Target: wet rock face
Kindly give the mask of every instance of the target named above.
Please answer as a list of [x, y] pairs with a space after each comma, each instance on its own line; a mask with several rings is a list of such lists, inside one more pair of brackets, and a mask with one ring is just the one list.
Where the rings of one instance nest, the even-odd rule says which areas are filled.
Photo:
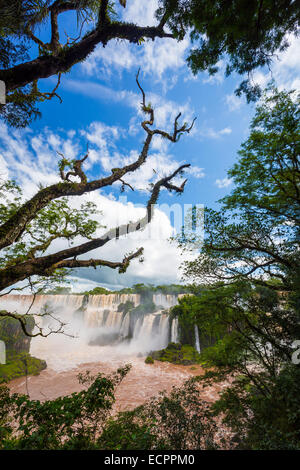
[[[0, 318], [0, 340], [4, 342], [6, 347], [6, 363], [0, 365], [0, 383], [9, 381], [15, 378], [26, 375], [37, 375], [39, 372], [47, 367], [46, 362], [33, 357], [29, 354], [31, 337], [25, 335], [18, 320], [8, 317]], [[30, 316], [26, 316], [26, 330], [31, 333], [34, 327], [34, 319]]]
[[[6, 353], [8, 358], [12, 357], [19, 354], [25, 353], [29, 353], [30, 346], [30, 342], [31, 338], [25, 335], [18, 320], [9, 317], [5, 317], [0, 319], [0, 340], [4, 341], [6, 348]], [[26, 330], [31, 333], [34, 327], [34, 319], [28, 315], [26, 318]]]

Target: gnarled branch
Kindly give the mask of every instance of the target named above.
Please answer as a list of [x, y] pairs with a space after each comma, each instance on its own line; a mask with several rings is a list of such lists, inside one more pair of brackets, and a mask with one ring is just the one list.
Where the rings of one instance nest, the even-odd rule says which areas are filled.
[[116, 21], [110, 21], [107, 11], [107, 1], [102, 1], [100, 5], [97, 26], [77, 42], [70, 45], [61, 45], [59, 41], [59, 36], [58, 17], [61, 13], [78, 9], [78, 2], [56, 0], [48, 9], [51, 25], [51, 38], [49, 43], [45, 44], [34, 36], [29, 28], [28, 35], [32, 40], [40, 45], [42, 50], [46, 49], [52, 52], [51, 54], [47, 53], [29, 61], [10, 68], [0, 70], [0, 79], [6, 83], [6, 89], [8, 92], [18, 88], [23, 87], [37, 80], [68, 71], [74, 65], [79, 62], [84, 60], [88, 55], [92, 53], [97, 45], [101, 44], [105, 47], [110, 40], [117, 39], [121, 39], [138, 44], [141, 38], [149, 38], [153, 40], [156, 38], [174, 38], [173, 34], [165, 32], [163, 28], [165, 22], [162, 20], [158, 26], [142, 27], [131, 23]]
[[[170, 183], [171, 180], [179, 174], [186, 168], [191, 166], [188, 164], [183, 164], [170, 175], [163, 178], [156, 182], [153, 187], [146, 208], [146, 215], [142, 218], [133, 223], [123, 224], [108, 231], [100, 237], [70, 248], [48, 255], [26, 261], [22, 263], [4, 268], [0, 270], [0, 290], [10, 286], [15, 283], [34, 275], [50, 276], [57, 268], [66, 267], [75, 267], [77, 260], [69, 260], [98, 248], [102, 247], [112, 240], [124, 235], [142, 230], [146, 225], [150, 223], [153, 217], [155, 204], [156, 204], [162, 187], [172, 190], [178, 193], [183, 193], [185, 182], [178, 186]], [[100, 264], [115, 268], [124, 268], [135, 257], [141, 255], [141, 247], [135, 254], [130, 257], [125, 258], [125, 262], [119, 263], [115, 266], [109, 266], [108, 262], [101, 260], [90, 261], [81, 263], [81, 267], [93, 266], [93, 263]]]
[[[143, 96], [143, 101], [142, 110], [151, 115], [150, 121], [145, 121], [141, 124], [147, 134], [143, 147], [138, 159], [134, 162], [121, 168], [114, 168], [109, 176], [98, 179], [88, 182], [85, 174], [81, 166], [88, 157], [88, 153], [81, 159], [73, 162], [73, 170], [65, 175], [63, 170], [64, 166], [60, 167], [60, 175], [63, 182], [52, 185], [42, 189], [28, 201], [8, 220], [0, 226], [0, 249], [9, 246], [20, 238], [29, 222], [34, 219], [35, 215], [51, 201], [64, 196], [78, 196], [111, 185], [116, 182], [122, 180], [123, 176], [138, 169], [147, 159], [149, 150], [153, 135], [158, 134], [167, 137], [170, 141], [175, 142], [178, 140], [178, 136], [185, 132], [189, 133], [193, 125], [194, 121], [190, 127], [184, 126], [178, 128], [178, 121], [180, 114], [176, 117], [174, 125], [174, 131], [172, 136], [167, 133], [158, 129], [154, 130], [149, 129], [148, 126], [154, 124], [154, 110], [150, 107], [145, 106], [145, 94], [138, 81], [138, 73], [136, 79]], [[69, 176], [79, 176], [80, 182], [69, 182]]]

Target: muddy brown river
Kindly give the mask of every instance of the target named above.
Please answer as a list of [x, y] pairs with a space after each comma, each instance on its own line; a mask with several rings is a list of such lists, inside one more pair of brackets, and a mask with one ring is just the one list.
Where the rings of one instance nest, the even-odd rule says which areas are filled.
[[[72, 338], [54, 337], [33, 339], [31, 350], [32, 355], [47, 360], [48, 368], [36, 376], [28, 376], [27, 385], [24, 377], [12, 380], [9, 384], [11, 391], [19, 393], [29, 393], [30, 398], [43, 401], [67, 395], [81, 390], [83, 386], [78, 381], [77, 377], [79, 373], [89, 371], [94, 375], [100, 372], [106, 374], [116, 371], [118, 367], [129, 363], [133, 366], [116, 390], [116, 403], [115, 407], [116, 411], [131, 409], [143, 403], [148, 399], [163, 390], [170, 391], [172, 387], [182, 385], [191, 375], [199, 375], [203, 373], [201, 366], [183, 366], [157, 361], [153, 364], [145, 364], [145, 357], [138, 357], [116, 347], [109, 347], [88, 346], [79, 340]], [[202, 391], [199, 399], [214, 401], [222, 385]]]
[[[62, 335], [51, 335], [46, 338], [33, 338], [30, 351], [33, 356], [46, 360], [48, 367], [37, 376], [28, 376], [27, 385], [24, 377], [13, 380], [9, 383], [9, 387], [13, 392], [22, 393], [29, 393], [30, 398], [43, 401], [70, 394], [81, 390], [84, 386], [78, 383], [77, 375], [89, 370], [93, 374], [101, 373], [108, 374], [116, 371], [118, 367], [130, 363], [133, 367], [117, 388], [115, 409], [119, 411], [133, 408], [143, 403], [148, 399], [163, 390], [170, 391], [173, 386], [178, 386], [193, 375], [199, 375], [203, 373], [201, 366], [181, 366], [157, 361], [153, 364], [145, 364], [145, 357], [139, 357], [128, 348], [121, 345], [109, 346], [88, 346], [84, 337], [78, 338], [73, 338]], [[211, 389], [205, 389], [198, 398], [211, 401], [215, 400], [222, 385]]]

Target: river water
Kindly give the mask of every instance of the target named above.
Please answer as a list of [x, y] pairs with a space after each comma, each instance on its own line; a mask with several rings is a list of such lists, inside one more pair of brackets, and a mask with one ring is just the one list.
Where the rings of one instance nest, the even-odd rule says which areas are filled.
[[[61, 334], [52, 334], [46, 338], [38, 337], [32, 339], [30, 353], [35, 357], [46, 360], [47, 368], [38, 375], [28, 377], [27, 384], [24, 377], [11, 381], [9, 387], [13, 392], [28, 393], [31, 399], [47, 400], [73, 393], [82, 389], [77, 379], [77, 375], [88, 370], [93, 374], [101, 373], [110, 374], [123, 365], [130, 363], [132, 368], [117, 389], [115, 410], [132, 409], [163, 390], [170, 391], [172, 387], [182, 385], [190, 376], [204, 373], [200, 366], [181, 366], [157, 361], [153, 364], [145, 364], [145, 357], [150, 350], [159, 349], [166, 346], [169, 340], [176, 340], [178, 336], [178, 322], [170, 323], [168, 315], [162, 310], [156, 313], [143, 315], [133, 320], [118, 311], [118, 305], [129, 300], [136, 306], [140, 300], [137, 295], [112, 295], [90, 296], [85, 310], [84, 319], [80, 321], [75, 320], [74, 312], [82, 305], [83, 296], [51, 296], [50, 300], [56, 312], [63, 312], [63, 320], [67, 320], [66, 332], [72, 336]], [[177, 296], [165, 296], [160, 294], [153, 297], [154, 302], [164, 308], [177, 304]], [[13, 303], [13, 307], [17, 310], [19, 306], [30, 305], [31, 296], [7, 296], [7, 302]], [[206, 389], [200, 393], [199, 399], [215, 400], [220, 387]], [[38, 296], [33, 313], [37, 312], [49, 301], [48, 296]], [[130, 327], [132, 339], [129, 341], [125, 339]], [[106, 344], [109, 335], [114, 339], [112, 344]], [[91, 342], [96, 337], [97, 341]]]

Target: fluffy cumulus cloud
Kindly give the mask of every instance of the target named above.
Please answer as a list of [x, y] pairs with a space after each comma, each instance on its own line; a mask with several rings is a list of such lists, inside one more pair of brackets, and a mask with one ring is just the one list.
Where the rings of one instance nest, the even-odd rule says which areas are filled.
[[[185, 62], [185, 58], [190, 42], [188, 38], [178, 42], [171, 39], [158, 39], [154, 41], [150, 40], [143, 41], [142, 46], [132, 45], [127, 42], [113, 41], [109, 42], [105, 48], [99, 46], [95, 52], [82, 64], [82, 68], [85, 74], [108, 79], [115, 73], [120, 74], [124, 71], [135, 70], [140, 66], [145, 74], [149, 75], [156, 81], [161, 81], [167, 72], [172, 71], [172, 78], [164, 81], [165, 88], [169, 88], [177, 82], [177, 74], [186, 66]], [[155, 12], [158, 6], [158, 0], [148, 0], [146, 3], [139, 0], [131, 0], [128, 4], [125, 10], [120, 10], [124, 21], [130, 22], [143, 26], [153, 26], [158, 23], [155, 17]]]
[[[141, 121], [145, 120], [145, 115], [141, 110], [141, 95], [128, 90], [117, 90], [110, 87], [90, 80], [84, 81], [72, 79], [67, 79], [62, 86], [66, 89], [90, 97], [96, 100], [119, 103], [133, 109], [135, 114], [130, 119], [130, 126], [131, 134], [134, 136], [141, 127]], [[151, 92], [146, 94], [147, 103], [150, 102], [155, 112], [155, 126], [163, 128], [172, 129], [173, 123], [175, 118], [179, 112], [182, 114], [182, 119], [190, 124], [195, 116], [195, 112], [192, 105], [189, 100], [183, 103], [179, 103], [165, 98], [158, 94]]]
[[[81, 283], [88, 281], [96, 282], [111, 287], [130, 285], [137, 282], [154, 283], [164, 283], [179, 282], [181, 274], [180, 265], [184, 259], [176, 245], [167, 241], [174, 233], [174, 229], [171, 225], [169, 218], [159, 205], [154, 213], [153, 221], [143, 231], [123, 237], [116, 241], [112, 241], [103, 248], [93, 251], [84, 257], [100, 257], [111, 260], [118, 261], [122, 259], [125, 254], [135, 250], [140, 247], [144, 247], [143, 262], [136, 260], [132, 262], [126, 273], [121, 275], [116, 271], [105, 268], [79, 270], [73, 274], [77, 281], [73, 288], [78, 290]], [[103, 222], [110, 228], [126, 222], [136, 220], [145, 215], [145, 209], [128, 202], [126, 198], [113, 201], [97, 192], [87, 196], [103, 210]]]
[[22, 184], [23, 191], [25, 199], [32, 196], [33, 192], [38, 188], [39, 184], [48, 185], [59, 181], [57, 166], [58, 159], [52, 157], [56, 155], [54, 150], [59, 150], [74, 158], [77, 152], [76, 144], [73, 145], [68, 137], [63, 141], [46, 128], [43, 135], [34, 135], [29, 131], [9, 130], [4, 124], [0, 124], [0, 139], [1, 143], [0, 158], [0, 174], [8, 178], [13, 178]]
[[241, 107], [243, 103], [242, 99], [234, 94], [234, 93], [230, 94], [227, 94], [224, 99], [225, 102], [228, 107], [229, 111], [235, 111], [241, 108]]
[[[116, 145], [116, 140], [125, 134], [125, 130], [109, 127], [99, 122], [93, 122], [87, 129], [81, 131], [82, 136], [86, 139], [89, 145], [92, 164], [99, 164], [105, 173], [110, 173], [111, 168], [120, 167], [132, 163], [138, 159], [139, 155], [138, 150], [133, 150], [121, 153]], [[146, 162], [136, 171], [127, 175], [124, 179], [138, 191], [145, 191], [149, 186], [149, 182], [154, 182], [161, 177], [169, 175], [177, 169], [184, 162], [175, 160], [169, 150], [168, 141], [157, 136], [153, 140], [153, 144]], [[197, 166], [193, 166], [187, 170], [187, 173], [195, 178], [204, 178], [204, 169]], [[167, 113], [164, 110], [158, 118], [158, 121], [165, 122]]]
[[[75, 133], [74, 131], [55, 133], [46, 128], [37, 135], [30, 131], [9, 131], [5, 125], [0, 125], [0, 174], [8, 178], [15, 178], [21, 186], [26, 199], [30, 197], [37, 191], [39, 184], [48, 185], [59, 181], [57, 166], [59, 155], [54, 158], [58, 151], [73, 159], [82, 154], [81, 142], [88, 140], [90, 147], [89, 158], [85, 170], [94, 175], [99, 164], [101, 166], [100, 175], [110, 171], [112, 167], [129, 163], [137, 158], [137, 152], [131, 152], [125, 157], [118, 153], [116, 144], [123, 134], [123, 130], [116, 127], [110, 127], [100, 122], [92, 122], [88, 128]], [[106, 268], [84, 269], [73, 272], [74, 289], [80, 290], [81, 287], [98, 283], [112, 287], [131, 284], [137, 281], [159, 283], [178, 282], [180, 278], [181, 253], [175, 244], [171, 244], [168, 239], [175, 234], [168, 212], [164, 207], [157, 206], [153, 220], [143, 231], [122, 237], [117, 241], [111, 241], [104, 247], [87, 254], [82, 258], [99, 258], [117, 261], [122, 260], [124, 256], [140, 247], [144, 247], [144, 263], [135, 260], [124, 275]], [[69, 198], [70, 209], [78, 207], [83, 201], [93, 201], [100, 211], [102, 228], [98, 229], [97, 235], [103, 234], [107, 229], [139, 219], [145, 215], [145, 207], [128, 201], [126, 195], [113, 191], [108, 194], [97, 191], [78, 197]], [[150, 156], [150, 161], [137, 174], [133, 173], [129, 182], [144, 191], [150, 180], [162, 174], [170, 174], [178, 165], [169, 155], [156, 152]], [[64, 240], [56, 240], [49, 251], [62, 249], [66, 246]], [[198, 178], [204, 176], [201, 167], [190, 170], [191, 175]], [[181, 206], [176, 204], [171, 209], [181, 216]], [[183, 221], [183, 217], [176, 222], [179, 228]], [[157, 167], [157, 173], [152, 171]], [[83, 240], [77, 239], [78, 244]]]
[[[130, 117], [128, 129], [122, 129], [115, 127], [110, 127], [100, 122], [93, 122], [86, 130], [82, 130], [81, 134], [89, 144], [90, 152], [89, 162], [99, 163], [104, 171], [109, 172], [111, 168], [131, 163], [138, 158], [137, 150], [119, 153], [115, 142], [127, 133], [131, 138], [144, 133], [141, 127], [141, 123], [145, 118], [145, 114], [141, 111], [140, 102], [140, 95], [126, 90], [116, 91], [107, 86], [93, 82], [82, 82], [74, 80], [69, 80], [63, 85], [84, 95], [101, 100], [108, 100], [124, 104], [133, 110], [134, 114]], [[176, 169], [182, 162], [175, 161], [170, 152], [172, 144], [167, 139], [163, 139], [159, 136], [154, 136], [151, 147], [151, 152], [145, 164], [138, 171], [126, 177], [126, 181], [142, 191], [148, 186], [149, 181], [168, 174]], [[154, 127], [159, 128], [172, 134], [175, 117], [181, 112], [180, 122], [192, 123], [193, 119], [196, 114], [189, 100], [184, 103], [178, 103], [160, 96], [155, 93], [151, 92], [146, 95], [147, 102], [150, 101], [154, 109], [155, 120]], [[204, 133], [195, 126], [190, 133], [191, 137], [198, 135], [202, 137], [217, 138], [231, 132], [231, 128], [224, 128], [218, 131], [208, 128]], [[196, 178], [204, 177], [204, 169], [193, 165], [187, 172]]]
[[229, 187], [232, 183], [232, 179], [230, 178], [224, 177], [226, 178], [220, 179], [216, 179], [215, 184], [220, 188], [225, 188]]

